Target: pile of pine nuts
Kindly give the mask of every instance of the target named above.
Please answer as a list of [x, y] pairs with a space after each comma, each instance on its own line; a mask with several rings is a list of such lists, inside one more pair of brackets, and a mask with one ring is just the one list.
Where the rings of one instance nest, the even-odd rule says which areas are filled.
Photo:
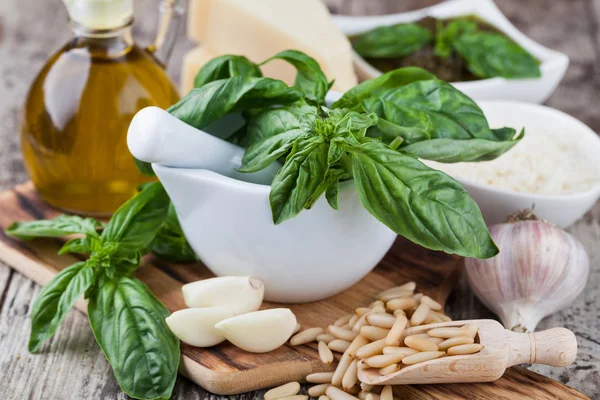
[[[478, 329], [475, 325], [465, 325], [461, 327], [435, 328], [425, 333], [407, 336], [401, 345], [400, 339], [405, 328], [451, 321], [443, 312], [443, 307], [437, 302], [422, 293], [415, 293], [416, 285], [413, 281], [403, 285], [381, 292], [375, 301], [365, 307], [356, 308], [355, 313], [341, 317], [325, 329], [316, 327], [297, 332], [290, 340], [290, 345], [297, 345], [318, 342], [318, 352], [323, 363], [330, 364], [339, 358], [335, 372], [314, 373], [307, 376], [307, 381], [316, 385], [309, 389], [308, 394], [321, 400], [394, 400], [393, 387], [389, 386], [377, 387], [359, 382], [358, 377], [358, 369], [377, 369], [382, 376], [394, 373], [405, 367], [442, 357], [478, 353], [484, 346], [475, 343]], [[301, 386], [294, 382], [271, 390], [265, 394], [265, 400], [301, 400], [309, 398], [298, 394]], [[292, 386], [298, 390], [288, 390]], [[336, 357], [334, 353], [342, 354]]]

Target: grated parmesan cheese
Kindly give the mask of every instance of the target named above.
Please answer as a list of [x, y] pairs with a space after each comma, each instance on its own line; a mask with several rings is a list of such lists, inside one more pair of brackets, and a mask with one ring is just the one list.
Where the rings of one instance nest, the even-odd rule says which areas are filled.
[[585, 191], [594, 187], [600, 185], [600, 164], [598, 160], [599, 155], [590, 154], [590, 150], [585, 148], [585, 140], [578, 140], [577, 132], [571, 132], [568, 136], [561, 131], [551, 131], [536, 129], [526, 129], [525, 137], [509, 151], [493, 161], [446, 164], [430, 161], [424, 161], [428, 166], [442, 171], [455, 178], [463, 178], [478, 183], [516, 192], [552, 195], [576, 193]]

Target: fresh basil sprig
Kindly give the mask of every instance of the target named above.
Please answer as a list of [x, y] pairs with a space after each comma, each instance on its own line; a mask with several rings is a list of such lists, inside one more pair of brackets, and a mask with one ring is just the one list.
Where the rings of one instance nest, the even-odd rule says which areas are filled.
[[421, 25], [414, 23], [406, 23], [379, 27], [358, 36], [353, 41], [353, 46], [356, 52], [364, 57], [381, 58], [400, 58], [412, 54], [433, 41], [433, 35], [431, 31]]
[[175, 383], [180, 356], [178, 339], [172, 334], [165, 322], [168, 311], [152, 294], [142, 282], [132, 277], [140, 262], [164, 224], [165, 216], [169, 214], [169, 199], [161, 184], [154, 182], [144, 186], [143, 190], [119, 208], [105, 228], [100, 232], [102, 224], [90, 218], [61, 216], [49, 221], [23, 222], [11, 225], [6, 232], [10, 236], [26, 239], [37, 237], [56, 237], [71, 234], [82, 234], [86, 237], [71, 240], [61, 249], [61, 253], [72, 251], [91, 255], [87, 261], [79, 262], [61, 271], [41, 290], [33, 305], [31, 314], [32, 324], [29, 346], [31, 352], [38, 351], [43, 342], [53, 335], [69, 310], [82, 294], [88, 300], [88, 313], [94, 335], [111, 365], [116, 378], [123, 391], [132, 397], [140, 399], [169, 399]]

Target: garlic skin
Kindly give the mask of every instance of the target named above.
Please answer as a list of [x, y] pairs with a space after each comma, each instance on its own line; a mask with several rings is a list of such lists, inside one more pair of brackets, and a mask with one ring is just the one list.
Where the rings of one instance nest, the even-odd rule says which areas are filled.
[[173, 333], [176, 336], [182, 341], [190, 345], [198, 347], [208, 347], [216, 345], [224, 341], [225, 337], [215, 328], [216, 324], [221, 321], [234, 316], [234, 312], [227, 308], [217, 307], [209, 308], [192, 308], [176, 311], [166, 318], [166, 322]]
[[488, 260], [466, 259], [465, 264], [469, 284], [479, 299], [498, 316], [506, 328], [516, 331], [533, 332], [541, 319], [568, 306], [583, 290], [587, 281], [589, 270], [589, 258], [582, 244], [572, 235], [548, 222], [537, 220], [527, 220], [492, 226], [489, 230], [501, 253]]
[[291, 310], [282, 308], [263, 310], [229, 318], [218, 323], [215, 328], [228, 340], [236, 346], [246, 351], [254, 353], [265, 353], [276, 349], [283, 345], [292, 335], [296, 326], [296, 318]]
[[230, 276], [232, 277], [218, 277], [190, 283], [183, 285], [182, 290], [185, 303], [189, 308], [206, 307], [223, 307], [231, 309], [235, 315], [239, 315], [258, 310], [262, 303], [265, 289], [263, 282], [259, 279], [252, 277]]

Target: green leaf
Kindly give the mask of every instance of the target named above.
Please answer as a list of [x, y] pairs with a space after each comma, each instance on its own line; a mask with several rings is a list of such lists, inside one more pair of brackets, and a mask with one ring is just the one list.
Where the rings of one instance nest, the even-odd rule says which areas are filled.
[[161, 259], [172, 262], [182, 263], [193, 262], [197, 260], [197, 256], [189, 244], [184, 234], [178, 219], [174, 205], [171, 202], [167, 215], [164, 222], [150, 246], [150, 250]]
[[511, 39], [503, 35], [494, 33], [482, 32], [462, 34], [454, 43], [454, 48], [459, 54], [465, 58], [469, 71], [479, 78], [484, 78], [501, 77], [511, 79], [539, 78], [541, 74], [538, 61], [530, 54]]
[[358, 36], [353, 41], [353, 46], [356, 52], [364, 57], [373, 58], [400, 58], [414, 53], [433, 41], [433, 35], [430, 30], [416, 23], [406, 23], [379, 27]]
[[224, 56], [217, 57], [205, 64], [200, 70], [195, 79], [194, 86], [195, 88], [199, 88], [209, 83], [217, 80], [226, 79], [234, 76], [253, 77], [262, 77], [262, 73], [257, 65], [244, 56], [238, 55], [222, 55]]
[[168, 310], [158, 301], [145, 285], [138, 280], [126, 277], [122, 277], [115, 281], [105, 278], [102, 287], [93, 293], [89, 302], [88, 311], [90, 323], [96, 339], [112, 367], [115, 376], [122, 390], [128, 395], [137, 399], [167, 399], [171, 396], [177, 375], [177, 370], [180, 358], [179, 341], [171, 332], [164, 319], [169, 315]]
[[62, 255], [67, 253], [90, 254], [92, 251], [89, 239], [85, 238], [75, 238], [66, 242], [61, 248], [57, 254]]
[[235, 76], [230, 78], [212, 82], [193, 90], [176, 104], [170, 107], [167, 111], [184, 122], [199, 129], [203, 128], [227, 114], [234, 112], [241, 112], [248, 109], [268, 107], [274, 105], [284, 105], [293, 103], [303, 98], [303, 94], [299, 89], [289, 87], [282, 81], [266, 78]]
[[313, 136], [297, 141], [293, 146], [292, 151], [288, 156], [284, 165], [277, 173], [271, 185], [270, 201], [273, 217], [273, 221], [277, 224], [294, 217], [303, 210], [320, 185], [325, 179], [328, 169], [327, 157], [329, 145], [322, 136]]
[[361, 113], [344, 108], [330, 109], [323, 107], [324, 112], [328, 115], [326, 118], [321, 120], [317, 119], [315, 124], [314, 131], [328, 138], [332, 138], [341, 136], [345, 137], [351, 135], [357, 139], [364, 137], [368, 128], [377, 124], [378, 118], [374, 113]]
[[436, 139], [416, 143], [403, 147], [402, 151], [412, 154], [420, 158], [430, 160], [446, 163], [486, 161], [495, 159], [509, 150], [513, 147], [521, 140], [525, 133], [521, 130], [521, 134], [513, 140], [499, 141], [493, 141], [482, 139], [456, 140], [454, 139]]
[[266, 139], [288, 131], [300, 129], [304, 121], [314, 119], [318, 116], [316, 107], [304, 104], [293, 104], [280, 108], [268, 109], [251, 118], [248, 124], [246, 140], [249, 146], [253, 145]]
[[138, 171], [144, 175], [149, 176], [155, 176], [155, 174], [152, 168], [151, 163], [149, 163], [139, 160], [134, 157], [134, 161]]
[[458, 182], [442, 172], [431, 169], [413, 157], [390, 149], [382, 142], [372, 141], [357, 147], [347, 147], [352, 153], [354, 178], [362, 203], [369, 212], [395, 232], [414, 242], [430, 249], [443, 251], [467, 257], [488, 258], [499, 253], [488, 231], [479, 209], [476, 204]]
[[296, 68], [297, 74], [294, 85], [303, 92], [309, 102], [318, 105], [325, 104], [325, 97], [329, 89], [329, 83], [318, 62], [304, 53], [294, 50], [287, 50], [279, 53], [262, 63], [263, 65], [273, 60], [279, 59], [288, 62]]
[[129, 251], [139, 250], [147, 248], [154, 239], [159, 229], [162, 225], [167, 214], [170, 201], [166, 192], [159, 182], [153, 182], [143, 187], [142, 191], [122, 205], [114, 214], [101, 236], [103, 243], [117, 243], [119, 247], [122, 251]]
[[297, 140], [307, 135], [306, 132], [300, 129], [296, 129], [281, 133], [263, 140], [250, 146], [245, 153], [242, 161], [242, 165], [239, 169], [240, 172], [255, 172], [265, 168], [281, 157], [285, 156]]
[[72, 216], [62, 215], [51, 220], [39, 220], [23, 222], [16, 222], [10, 225], [6, 230], [7, 235], [21, 239], [28, 240], [39, 237], [60, 237], [77, 233], [95, 236], [99, 235], [97, 231], [102, 225], [99, 221], [91, 218], [82, 218], [78, 216]]
[[79, 262], [61, 271], [47, 284], [43, 287], [35, 301], [32, 308], [31, 315], [32, 324], [28, 348], [30, 352], [35, 352], [39, 349], [43, 342], [52, 336], [60, 324], [64, 319], [68, 311], [72, 308], [76, 301], [94, 283], [94, 273], [92, 267], [83, 262]]
[[437, 138], [469, 139], [476, 138], [491, 140], [497, 139], [490, 129], [487, 120], [482, 111], [475, 102], [449, 84], [440, 80], [426, 80], [412, 83], [392, 90], [388, 90], [375, 97], [367, 99], [363, 102], [364, 108], [380, 117], [401, 127], [420, 130], [420, 134], [409, 137], [404, 137], [408, 143], [414, 142], [414, 137], [420, 135], [424, 137]]
[[471, 19], [463, 18], [457, 18], [447, 22], [444, 27], [445, 21], [437, 20], [436, 39], [435, 47], [434, 51], [435, 55], [444, 58], [450, 57], [452, 53], [454, 43], [462, 34], [476, 32], [479, 24]]
[[381, 75], [377, 77], [363, 82], [355, 86], [349, 90], [337, 101], [333, 104], [332, 108], [344, 108], [355, 109], [360, 107], [362, 101], [370, 97], [378, 97], [381, 93], [392, 89], [399, 88], [414, 82], [428, 80], [436, 79], [435, 75], [423, 69], [415, 67], [407, 67], [394, 70]]

